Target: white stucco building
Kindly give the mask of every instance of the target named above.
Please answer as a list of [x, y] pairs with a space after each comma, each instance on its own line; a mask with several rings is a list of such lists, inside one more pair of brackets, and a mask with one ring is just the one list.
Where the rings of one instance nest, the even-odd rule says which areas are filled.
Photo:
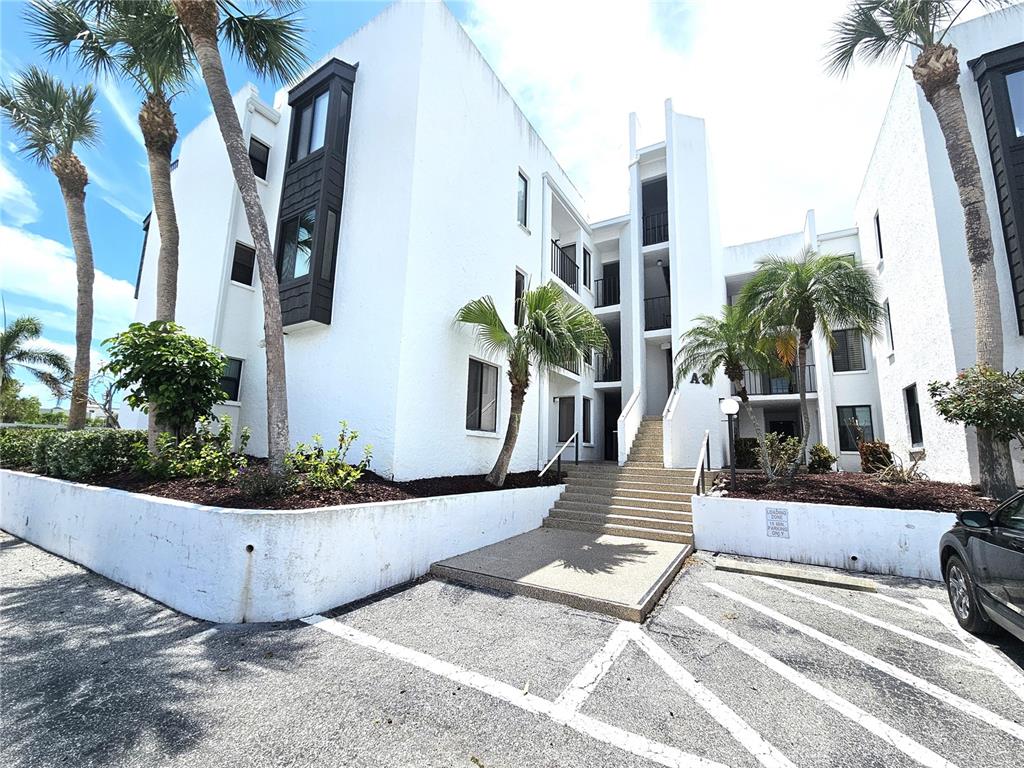
[[[250, 86], [236, 96], [278, 259], [284, 320], [291, 436], [302, 441], [319, 432], [328, 439], [343, 418], [374, 448], [373, 470], [399, 479], [485, 472], [494, 461], [506, 423], [510, 399], [504, 361], [483, 356], [469, 331], [452, 324], [455, 313], [467, 300], [491, 294], [510, 328], [517, 292], [551, 279], [600, 318], [613, 341], [613, 356], [533, 376], [511, 470], [538, 469], [574, 431], [582, 436], [581, 459], [624, 459], [643, 416], [663, 417], [667, 466], [693, 466], [707, 429], [715, 465], [723, 461], [726, 435], [717, 400], [731, 394], [724, 379], [712, 387], [685, 381], [674, 387], [671, 362], [689, 322], [700, 313], [715, 313], [739, 291], [766, 254], [797, 255], [804, 246], [852, 255], [877, 272], [892, 311], [894, 342], [846, 337], [835, 351], [816, 338], [809, 377], [813, 442], [826, 442], [850, 471], [860, 467], [841, 426], [851, 414], [905, 456], [909, 443], [905, 388], [917, 382], [928, 471], [933, 477], [966, 480], [975, 472], [970, 436], [939, 419], [927, 405], [927, 381], [950, 377], [973, 360], [973, 329], [962, 220], [935, 119], [907, 73], [900, 75], [850, 230], [818, 234], [811, 211], [800, 231], [756, 243], [722, 247], [704, 121], [665, 109], [664, 141], [638, 147], [636, 118], [629, 120], [629, 210], [618, 218], [591, 223], [580, 193], [449, 11], [441, 4], [400, 3], [392, 6], [333, 50], [267, 105]], [[224, 386], [234, 398], [221, 408], [252, 431], [255, 451], [266, 445], [262, 307], [248, 228], [213, 116], [183, 138], [173, 180], [181, 232], [178, 319], [190, 332], [209, 338], [231, 359]], [[794, 383], [751, 372], [746, 386], [766, 428], [786, 432], [800, 429]], [[1014, 306], [1024, 288], [1024, 274], [1012, 282], [999, 205], [990, 204], [1003, 302], [1008, 368], [1024, 364], [1024, 343]], [[995, 23], [983, 18], [958, 26], [953, 37], [964, 61], [1020, 42], [1024, 8]], [[962, 87], [991, 199], [996, 193], [978, 87], [965, 62]], [[149, 224], [138, 285], [138, 320], [154, 317], [158, 228]], [[883, 223], [884, 265], [877, 251], [875, 212]], [[139, 423], [138, 414], [125, 414], [121, 424]]]

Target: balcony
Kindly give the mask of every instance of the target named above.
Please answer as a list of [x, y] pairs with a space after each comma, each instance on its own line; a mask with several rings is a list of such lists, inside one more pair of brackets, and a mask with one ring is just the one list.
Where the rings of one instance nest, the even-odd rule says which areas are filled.
[[613, 350], [611, 357], [601, 354], [596, 354], [594, 360], [595, 382], [617, 382], [621, 381], [621, 364], [619, 350]]
[[[767, 373], [760, 371], [744, 370], [744, 384], [749, 396], [765, 395], [769, 396], [798, 394], [797, 384], [799, 372], [796, 366], [788, 373], [780, 375]], [[808, 364], [806, 370], [805, 391], [809, 393], [816, 393], [815, 364]], [[733, 386], [733, 395], [738, 394], [737, 388]]]
[[559, 246], [556, 242], [552, 241], [551, 260], [551, 271], [566, 285], [578, 293], [579, 266], [573, 257], [566, 250]]
[[645, 323], [645, 330], [649, 331], [656, 330], [671, 328], [671, 301], [669, 295], [654, 297], [644, 299]]
[[557, 366], [575, 375], [579, 376], [580, 372], [580, 361], [581, 360], [577, 359], [573, 361], [565, 364], [561, 364]]
[[669, 238], [668, 225], [668, 211], [664, 210], [644, 214], [642, 222], [643, 244], [645, 246], [667, 242]]
[[616, 305], [620, 303], [620, 288], [619, 275], [612, 273], [602, 278], [595, 280], [594, 286], [595, 296], [595, 307], [602, 307]]

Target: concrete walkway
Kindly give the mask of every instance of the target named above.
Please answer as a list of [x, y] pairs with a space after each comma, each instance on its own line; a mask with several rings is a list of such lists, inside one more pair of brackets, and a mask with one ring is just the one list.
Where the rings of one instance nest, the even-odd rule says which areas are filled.
[[430, 573], [446, 579], [505, 592], [538, 598], [637, 622], [642, 622], [678, 572], [692, 548], [689, 544], [641, 539], [581, 531], [544, 527], [434, 564]]

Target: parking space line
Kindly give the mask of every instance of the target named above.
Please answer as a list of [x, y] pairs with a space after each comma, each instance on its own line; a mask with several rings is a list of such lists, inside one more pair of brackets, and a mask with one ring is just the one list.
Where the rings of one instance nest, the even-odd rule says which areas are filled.
[[687, 607], [676, 606], [676, 610], [697, 624], [720, 638], [801, 689], [921, 764], [930, 768], [957, 768], [954, 764], [908, 736], [897, 730], [767, 653], [759, 649], [720, 625]]
[[918, 598], [925, 610], [978, 656], [979, 662], [985, 665], [1016, 696], [1024, 702], [1024, 676], [1012, 667], [984, 641], [966, 632], [958, 623], [952, 613], [937, 601], [930, 599]]
[[928, 616], [930, 615], [927, 610], [915, 604], [879, 592], [867, 593], [882, 601], [895, 605], [903, 609], [923, 615]]
[[576, 711], [593, 691], [629, 642], [628, 624], [620, 623], [613, 632], [601, 650], [596, 653], [555, 700], [555, 704]]
[[796, 768], [790, 760], [708, 689], [696, 680], [693, 676], [658, 645], [637, 625], [628, 625], [629, 637], [697, 703], [720, 725], [724, 728], [760, 763], [767, 768]]
[[960, 648], [954, 647], [884, 621], [813, 594], [761, 576], [753, 576], [759, 581], [773, 587], [831, 609], [843, 614], [860, 620], [875, 627], [889, 631], [911, 640], [964, 660], [970, 663], [980, 666], [987, 671], [991, 671], [990, 665], [976, 655]]
[[705, 581], [705, 586], [721, 594], [853, 658], [877, 670], [885, 673], [928, 695], [1024, 742], [1024, 727], [911, 673], [873, 656], [744, 596], [717, 584]]
[[508, 684], [369, 634], [320, 615], [313, 615], [301, 621], [345, 640], [486, 694], [532, 714], [544, 715], [560, 724], [631, 754], [670, 768], [728, 768], [722, 764], [651, 740], [528, 693]]

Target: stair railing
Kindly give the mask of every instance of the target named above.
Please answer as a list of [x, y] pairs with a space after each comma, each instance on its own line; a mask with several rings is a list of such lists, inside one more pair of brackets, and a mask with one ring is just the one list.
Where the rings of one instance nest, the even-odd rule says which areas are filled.
[[699, 495], [705, 495], [707, 490], [705, 480], [705, 470], [710, 471], [710, 435], [709, 430], [705, 430], [703, 436], [693, 482], [694, 494]]
[[549, 470], [551, 466], [557, 462], [557, 474], [560, 481], [562, 478], [561, 464], [563, 453], [570, 444], [575, 444], [575, 464], [579, 465], [579, 431], [577, 431], [563, 444], [552, 458], [538, 474], [538, 478], [543, 476]]

